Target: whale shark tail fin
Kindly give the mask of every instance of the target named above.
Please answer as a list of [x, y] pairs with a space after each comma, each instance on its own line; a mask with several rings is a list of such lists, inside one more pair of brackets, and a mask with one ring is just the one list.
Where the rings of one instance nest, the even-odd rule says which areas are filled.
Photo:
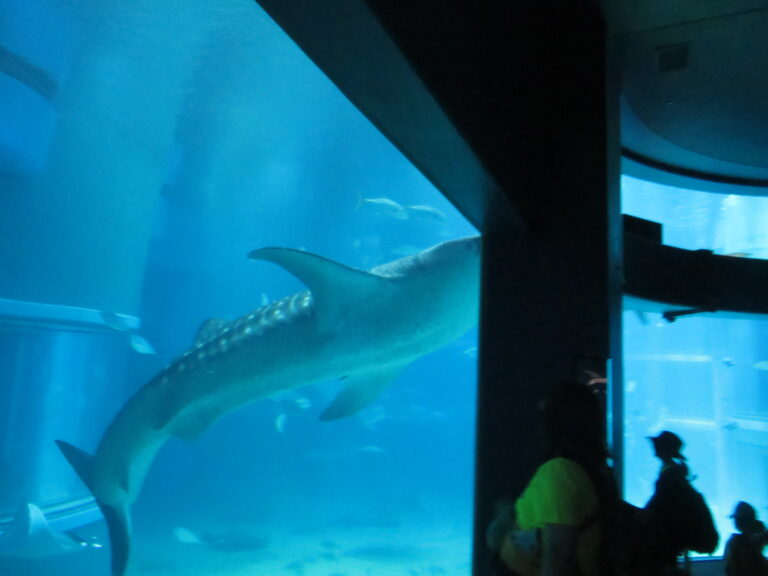
[[[96, 501], [107, 524], [109, 534], [111, 551], [111, 570], [112, 576], [123, 576], [126, 571], [130, 553], [131, 531], [129, 510], [127, 506], [113, 506], [100, 501], [96, 496]], [[92, 483], [93, 479], [93, 456], [69, 443], [60, 440], [56, 440], [57, 445], [65, 457], [86, 486], [93, 493]]]
[[100, 508], [107, 524], [110, 538], [111, 558], [111, 570], [112, 576], [124, 576], [126, 571], [130, 552], [131, 537], [130, 536], [130, 518], [127, 506], [119, 507], [115, 507], [99, 503]]

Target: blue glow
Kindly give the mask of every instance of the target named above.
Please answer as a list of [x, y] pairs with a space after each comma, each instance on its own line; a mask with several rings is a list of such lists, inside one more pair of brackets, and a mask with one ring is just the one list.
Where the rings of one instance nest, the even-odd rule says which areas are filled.
[[[71, 470], [62, 470], [52, 440], [82, 438], [81, 447], [92, 452], [99, 435], [72, 432], [74, 416], [101, 430], [125, 398], [191, 345], [203, 319], [232, 318], [305, 288], [283, 269], [245, 258], [255, 248], [274, 245], [306, 250], [365, 270], [449, 239], [478, 234], [444, 197], [346, 99], [253, 0], [194, 2], [178, 0], [31, 1], [47, 32], [40, 38], [32, 21], [16, 12], [28, 2], [0, 0], [0, 11], [19, 24], [0, 29], [0, 42], [50, 73], [58, 81], [53, 132], [46, 149], [18, 135], [7, 150], [35, 149], [39, 173], [5, 170], [0, 176], [3, 192], [0, 298], [54, 304], [141, 318], [140, 337], [118, 325], [102, 327], [59, 352], [57, 361], [72, 363], [59, 372], [39, 343], [57, 338], [31, 335], [28, 357], [0, 345], [0, 361], [17, 376], [0, 384], [0, 417], [12, 407], [5, 400], [23, 392], [24, 373], [35, 371], [35, 390], [54, 382], [57, 389], [24, 402], [39, 409], [14, 430], [36, 430], [37, 434], [2, 439], [15, 450], [0, 450], [0, 526], [19, 502], [81, 497], [85, 492]], [[385, 573], [456, 576], [469, 574], [471, 561], [477, 333], [475, 329], [459, 340], [411, 365], [373, 405], [347, 420], [325, 423], [316, 418], [338, 391], [340, 382], [323, 382], [260, 401], [220, 420], [194, 445], [174, 439], [160, 452], [134, 509], [134, 548], [130, 574], [258, 574], [311, 575]], [[89, 550], [65, 556], [29, 559], [0, 557], [0, 573], [9, 576], [87, 576], [107, 573], [108, 550]], [[220, 534], [234, 547], [253, 543], [253, 549], [235, 554], [201, 543], [200, 534]], [[0, 344], [15, 340], [17, 328], [0, 319]], [[78, 527], [81, 535], [106, 540], [103, 525]], [[19, 470], [18, 451], [40, 464], [34, 471]], [[54, 470], [41, 490], [38, 473]]]
[[[677, 433], [686, 443], [685, 453], [692, 472], [696, 477], [694, 484], [707, 498], [719, 527], [722, 548], [734, 529], [730, 515], [739, 500], [750, 501], [764, 520], [768, 514], [768, 320], [760, 317], [745, 319], [711, 318], [692, 316], [668, 324], [659, 314], [624, 310], [624, 367], [625, 493], [630, 502], [641, 507], [651, 496], [658, 471], [658, 462], [646, 437], [667, 429]], [[625, 177], [623, 181], [623, 212], [662, 223], [664, 243], [688, 249], [709, 249], [719, 253], [755, 258], [768, 258], [768, 198], [722, 195], [666, 187]]]

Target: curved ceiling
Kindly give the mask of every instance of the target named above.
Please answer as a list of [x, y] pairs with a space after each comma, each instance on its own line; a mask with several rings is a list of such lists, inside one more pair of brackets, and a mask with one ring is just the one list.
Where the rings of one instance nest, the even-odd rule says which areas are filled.
[[704, 179], [730, 181], [764, 188], [749, 193], [768, 194], [768, 115], [768, 2], [675, 2], [676, 10], [663, 9], [660, 3], [606, 2], [606, 11], [621, 71], [621, 85], [624, 102], [622, 113], [622, 145], [630, 154], [675, 171], [697, 175]]

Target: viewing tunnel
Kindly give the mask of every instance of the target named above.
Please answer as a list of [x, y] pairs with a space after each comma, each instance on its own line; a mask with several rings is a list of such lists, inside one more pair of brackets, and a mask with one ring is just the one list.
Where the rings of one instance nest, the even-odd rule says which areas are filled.
[[[498, 499], [519, 496], [542, 457], [537, 407], [559, 381], [605, 380], [610, 451], [616, 479], [625, 501], [642, 508], [653, 493], [658, 469], [649, 438], [669, 429], [681, 437], [694, 485], [706, 498], [721, 538], [715, 553], [693, 557], [693, 574], [719, 574], [736, 504], [748, 500], [764, 520], [768, 515], [768, 220], [768, 2], [713, 2], [421, 2], [415, 5], [378, 0], [138, 1], [0, 0], [0, 231], [0, 574], [18, 576], [114, 574], [220, 574], [478, 576], [495, 573], [485, 534]], [[132, 537], [122, 567], [98, 500], [112, 486], [131, 501]], [[477, 246], [481, 255], [460, 275], [433, 254], [446, 246]], [[250, 380], [247, 392], [230, 384]]]

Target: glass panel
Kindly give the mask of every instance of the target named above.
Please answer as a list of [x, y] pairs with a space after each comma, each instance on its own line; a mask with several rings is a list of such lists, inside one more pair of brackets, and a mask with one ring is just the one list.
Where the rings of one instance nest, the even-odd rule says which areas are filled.
[[[708, 499], [721, 535], [720, 554], [728, 537], [735, 529], [729, 516], [739, 500], [749, 501], [765, 519], [768, 511], [768, 320], [756, 316], [736, 318], [690, 316], [669, 324], [658, 314], [633, 310], [631, 300], [626, 300], [624, 315], [624, 366], [625, 494], [631, 503], [642, 507], [652, 495], [659, 466], [647, 437], [668, 429], [679, 435], [686, 444], [684, 451], [695, 479], [694, 484]], [[624, 177], [623, 212], [660, 222], [664, 224], [664, 243], [690, 249], [707, 248], [721, 253], [764, 258], [768, 255], [767, 198], [728, 196], [665, 187]]]
[[[0, 360], [18, 373], [0, 393], [27, 407], [46, 400], [23, 425], [14, 423], [0, 447], [0, 487], [13, 486], [15, 501], [0, 509], [0, 532], [13, 533], [15, 507], [36, 494], [56, 494], [57, 501], [36, 501], [58, 539], [71, 529], [91, 545], [66, 556], [56, 547], [32, 558], [17, 558], [26, 540], [7, 547], [0, 534], [0, 574], [11, 576], [84, 576], [107, 573], [110, 549], [103, 522], [72, 526], [61, 498], [80, 501], [88, 493], [55, 449], [45, 452], [57, 463], [28, 470], [14, 455], [36, 462], [37, 450], [62, 438], [93, 454], [102, 431], [123, 402], [168, 366], [173, 367], [121, 416], [129, 425], [105, 454], [143, 445], [142, 433], [163, 443], [140, 492], [141, 478], [127, 473], [113, 483], [135, 496], [130, 575], [282, 574], [287, 576], [398, 573], [440, 576], [470, 574], [471, 559], [478, 290], [477, 241], [444, 256], [419, 259], [411, 269], [380, 268], [378, 282], [323, 259], [366, 270], [477, 232], [421, 174], [355, 109], [253, 1], [0, 0], [0, 101], [14, 103], [19, 131], [0, 136], [0, 183], [5, 195], [0, 217], [0, 297], [27, 310], [46, 305], [81, 311], [96, 335], [85, 339], [44, 336], [49, 345], [20, 356], [13, 329], [0, 322]], [[319, 420], [340, 389], [356, 382], [347, 399], [360, 412], [332, 421]], [[33, 387], [23, 388], [25, 370], [52, 362], [46, 349], [56, 350], [55, 390], [42, 369]], [[233, 320], [255, 310], [253, 317], [238, 324], [210, 324], [195, 353], [178, 362], [207, 318]], [[227, 387], [244, 375], [268, 397]], [[248, 260], [249, 251], [270, 246], [296, 250], [256, 254], [273, 261]], [[247, 327], [264, 338], [236, 348]], [[149, 417], [130, 419], [135, 406], [147, 406]], [[35, 428], [34, 443], [15, 431]], [[281, 300], [308, 289], [313, 297]], [[307, 263], [303, 250], [324, 257]]]
[[718, 194], [665, 186], [627, 176], [622, 176], [622, 212], [663, 224], [663, 244], [688, 249], [707, 249], [719, 254], [755, 258], [768, 258], [768, 197]]

